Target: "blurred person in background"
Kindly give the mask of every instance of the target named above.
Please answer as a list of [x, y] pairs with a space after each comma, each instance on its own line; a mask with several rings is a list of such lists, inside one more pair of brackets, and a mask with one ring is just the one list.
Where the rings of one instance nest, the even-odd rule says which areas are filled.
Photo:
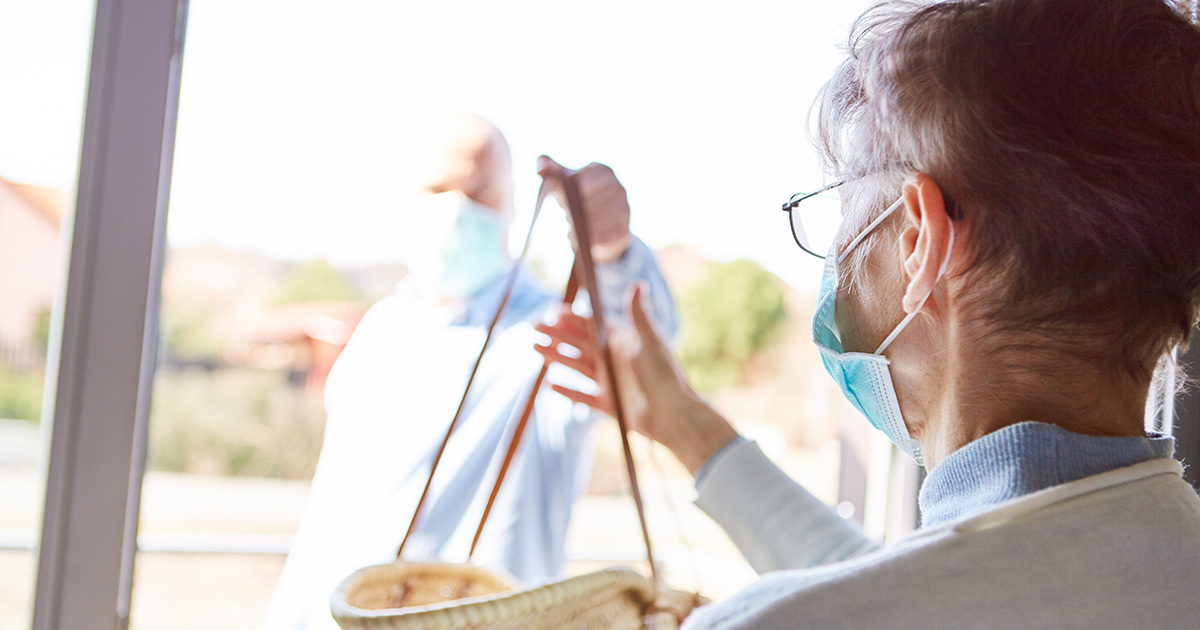
[[[394, 561], [437, 450], [456, 409], [513, 265], [505, 244], [513, 216], [511, 154], [500, 130], [477, 116], [461, 114], [426, 121], [423, 140], [405, 149], [420, 152], [422, 200], [405, 211], [410, 228], [397, 236], [411, 274], [388, 296], [369, 309], [333, 368], [326, 389], [327, 426], [308, 503], [268, 612], [267, 629], [336, 628], [327, 602], [338, 583], [360, 567]], [[439, 466], [419, 524], [404, 550], [404, 559], [464, 562], [514, 425], [543, 362], [532, 346], [537, 335], [531, 327], [561, 304], [561, 293], [541, 288], [525, 269], [519, 269], [514, 291], [478, 373], [458, 425]], [[533, 416], [472, 560], [474, 564], [506, 571], [530, 586], [557, 577], [563, 568], [565, 537], [573, 501], [586, 484], [592, 460], [588, 436], [596, 414], [548, 391], [538, 396]], [[578, 172], [581, 189], [606, 202], [589, 214], [603, 302], [619, 317], [624, 293], [635, 281], [649, 284], [655, 322], [668, 338], [677, 329], [673, 301], [649, 249], [629, 231], [629, 208], [624, 189], [609, 167], [592, 163]], [[560, 177], [564, 169], [546, 158], [538, 166], [546, 177]]]
[[[698, 504], [728, 532], [763, 578], [731, 599], [693, 612], [687, 628], [1194, 628], [1200, 615], [1200, 497], [1182, 478], [1171, 437], [1144, 431], [1145, 402], [1157, 369], [1191, 335], [1200, 307], [1200, 32], [1182, 4], [1157, 0], [964, 0], [880, 3], [858, 18], [849, 40], [849, 55], [818, 99], [817, 145], [841, 192], [843, 220], [833, 244], [809, 242], [801, 202], [784, 204], [799, 246], [827, 260], [812, 331], [827, 370], [853, 404], [900, 449], [929, 471], [919, 495], [921, 529], [886, 549], [793, 482], [688, 387], [635, 290], [627, 304], [634, 327], [616, 333], [617, 372], [632, 427], [669, 447], [697, 477]], [[551, 337], [542, 354], [595, 379], [597, 350], [582, 318], [565, 312], [555, 325], [539, 327]], [[555, 386], [570, 399], [611, 412], [608, 395]], [[576, 347], [582, 354], [559, 352], [562, 344]]]

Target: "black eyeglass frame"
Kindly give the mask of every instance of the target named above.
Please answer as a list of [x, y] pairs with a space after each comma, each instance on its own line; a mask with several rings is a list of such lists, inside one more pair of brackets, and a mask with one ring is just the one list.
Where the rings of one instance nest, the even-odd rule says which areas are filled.
[[[905, 161], [891, 163], [882, 168], [847, 177], [809, 193], [799, 193], [792, 195], [790, 199], [782, 205], [782, 210], [788, 213], [789, 227], [796, 243], [803, 251], [822, 260], [826, 258], [827, 252], [816, 252], [805, 246], [796, 232], [796, 223], [791, 213], [802, 201], [849, 183], [882, 173], [893, 168], [901, 168], [911, 171], [919, 170], [913, 163]], [[947, 191], [943, 190], [942, 194], [949, 217], [953, 220], [959, 220], [962, 216], [962, 209]]]
[[796, 231], [796, 222], [791, 213], [800, 203], [807, 199], [836, 188], [861, 177], [856, 178], [844, 179], [825, 186], [815, 191], [807, 193], [797, 193], [791, 196], [788, 201], [782, 204], [782, 210], [788, 214], [789, 226], [794, 239], [797, 245], [805, 252], [820, 259], [826, 258], [827, 252], [817, 252], [805, 246]]

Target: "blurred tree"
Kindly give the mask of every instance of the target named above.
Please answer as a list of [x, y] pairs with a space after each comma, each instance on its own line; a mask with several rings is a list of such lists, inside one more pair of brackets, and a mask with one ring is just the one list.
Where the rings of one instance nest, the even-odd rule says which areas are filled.
[[738, 382], [744, 365], [756, 352], [769, 344], [785, 318], [783, 292], [776, 278], [752, 261], [740, 259], [727, 263], [714, 263], [704, 280], [684, 292], [680, 299], [680, 309], [683, 320], [683, 338], [680, 348], [681, 360], [691, 382], [701, 393], [710, 393]]
[[286, 274], [281, 282], [276, 304], [282, 304], [298, 302], [337, 302], [362, 301], [364, 296], [361, 290], [342, 272], [334, 268], [325, 259], [318, 259], [296, 267]]

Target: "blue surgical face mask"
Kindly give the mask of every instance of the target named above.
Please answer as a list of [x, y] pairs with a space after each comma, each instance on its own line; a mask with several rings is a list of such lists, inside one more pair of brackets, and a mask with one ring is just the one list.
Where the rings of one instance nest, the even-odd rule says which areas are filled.
[[[818, 296], [818, 302], [813, 321], [813, 339], [819, 350], [826, 369], [849, 401], [878, 429], [885, 433], [890, 440], [919, 464], [924, 464], [920, 443], [911, 438], [901, 412], [889, 368], [890, 360], [882, 354], [891, 343], [919, 312], [930, 295], [924, 296], [913, 311], [900, 322], [873, 353], [845, 352], [836, 326], [835, 310], [840, 268], [848, 255], [861, 241], [888, 217], [903, 205], [903, 198], [894, 203], [869, 225], [839, 254], [833, 251], [827, 257]], [[947, 268], [954, 241], [954, 231], [951, 225], [948, 249], [934, 284], [941, 279]]]
[[413, 224], [405, 238], [406, 262], [412, 274], [420, 281], [432, 286], [443, 296], [449, 298], [465, 298], [475, 294], [503, 274], [509, 264], [505, 241], [507, 224], [500, 212], [482, 205], [459, 193], [442, 193], [429, 198], [424, 207], [417, 209], [413, 216], [420, 218], [420, 224]]

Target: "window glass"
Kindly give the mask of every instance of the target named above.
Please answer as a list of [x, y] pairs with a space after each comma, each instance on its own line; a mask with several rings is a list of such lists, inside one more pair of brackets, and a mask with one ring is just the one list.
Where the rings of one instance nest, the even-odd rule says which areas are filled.
[[0, 628], [27, 628], [30, 622], [36, 570], [35, 546], [38, 539], [45, 485], [41, 467], [45, 378], [48, 350], [58, 343], [50, 334], [50, 312], [64, 285], [64, 245], [69, 240], [78, 167], [93, 4], [83, 0], [56, 0], [49, 2], [0, 4], [0, 80], [5, 96], [0, 102], [0, 500], [5, 508], [0, 509]]
[[[542, 152], [573, 168], [596, 160], [612, 166], [629, 192], [633, 230], [654, 252], [675, 294], [684, 328], [677, 347], [697, 385], [790, 471], [830, 502], [837, 500], [838, 418], [851, 416], [808, 343], [808, 327], [821, 264], [796, 248], [780, 204], [793, 193], [821, 186], [820, 168], [805, 133], [809, 105], [838, 60], [836, 47], [865, 3], [749, 3], [699, 10], [693, 4], [623, 1], [578, 6], [556, 2], [329, 3], [214, 0], [190, 5], [168, 227], [170, 246], [164, 280], [160, 361], [153, 396], [150, 467], [145, 481], [132, 627], [259, 627], [305, 503], [326, 421], [322, 393], [330, 367], [364, 312], [406, 276], [408, 259], [399, 239], [405, 209], [415, 202], [407, 142], [431, 113], [474, 112], [499, 126], [513, 151], [516, 217], [509, 244], [515, 254], [526, 231], [538, 182], [534, 161]], [[750, 581], [752, 573], [716, 526], [689, 504], [691, 479], [664, 450], [654, 463], [641, 442], [638, 453], [668, 574], [719, 599]], [[609, 424], [596, 429], [597, 462], [568, 538], [569, 572], [640, 558], [640, 533], [623, 485], [619, 443]], [[551, 206], [536, 231], [530, 268], [559, 292], [571, 258], [562, 211]], [[737, 340], [712, 345], [718, 331], [733, 325], [752, 332]], [[734, 295], [745, 307], [723, 313], [705, 306]], [[705, 561], [690, 569], [688, 546]]]

